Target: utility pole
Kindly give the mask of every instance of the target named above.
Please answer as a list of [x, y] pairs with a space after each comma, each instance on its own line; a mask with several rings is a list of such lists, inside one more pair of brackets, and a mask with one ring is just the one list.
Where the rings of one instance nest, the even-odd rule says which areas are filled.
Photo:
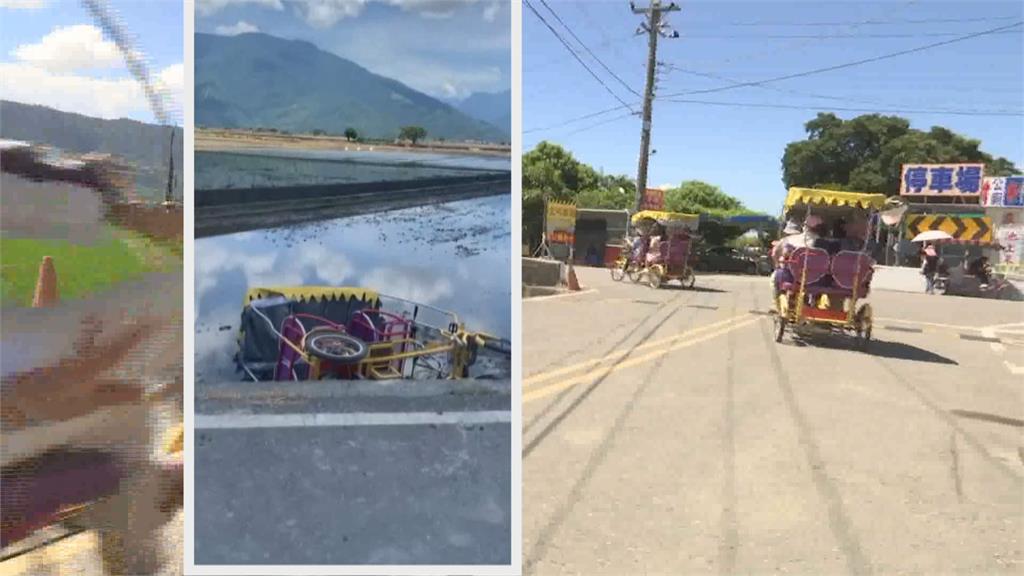
[[680, 11], [680, 7], [673, 2], [667, 5], [662, 5], [660, 0], [651, 0], [650, 6], [646, 8], [638, 8], [631, 1], [630, 8], [634, 14], [643, 14], [647, 16], [647, 21], [642, 23], [636, 35], [647, 33], [649, 46], [644, 97], [642, 115], [642, 126], [639, 162], [636, 185], [635, 210], [640, 211], [647, 184], [647, 174], [648, 170], [653, 100], [654, 98], [657, 44], [659, 35], [668, 38], [678, 38], [678, 32], [673, 31], [669, 34], [667, 25], [662, 22], [662, 14], [667, 12]]

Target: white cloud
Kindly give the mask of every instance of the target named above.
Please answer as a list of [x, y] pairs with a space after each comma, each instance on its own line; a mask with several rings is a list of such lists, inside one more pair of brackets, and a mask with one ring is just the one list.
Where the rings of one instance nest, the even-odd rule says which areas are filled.
[[496, 2], [488, 5], [484, 8], [483, 15], [483, 19], [487, 22], [494, 22], [500, 9], [500, 3]]
[[[297, 14], [313, 27], [328, 28], [344, 18], [358, 17], [369, 3], [376, 2], [399, 8], [405, 11], [415, 13], [426, 19], [450, 19], [460, 7], [476, 3], [482, 0], [293, 0]], [[485, 12], [485, 20], [489, 11], [489, 7]], [[497, 13], [495, 8], [491, 18]], [[216, 0], [222, 2], [232, 0]]]
[[196, 0], [196, 9], [201, 16], [207, 16], [217, 12], [231, 5], [255, 5], [280, 11], [285, 8], [280, 0]]
[[311, 26], [318, 28], [327, 28], [332, 26], [343, 18], [359, 16], [369, 0], [303, 0], [295, 3], [296, 12]]
[[235, 24], [230, 26], [225, 25], [217, 26], [214, 31], [219, 35], [232, 36], [245, 33], [258, 32], [260, 31], [258, 26], [252, 24], [245, 21], [240, 21]]
[[49, 0], [0, 0], [0, 8], [19, 9], [40, 9], [46, 6]]
[[377, 268], [366, 274], [362, 285], [377, 289], [391, 296], [429, 305], [436, 304], [439, 300], [450, 297], [454, 294], [452, 283], [446, 278], [425, 274], [421, 277], [409, 271], [402, 271], [386, 268]]
[[[148, 117], [150, 110], [141, 86], [132, 78], [96, 78], [70, 73], [61, 73], [24, 63], [0, 63], [0, 96], [4, 99], [46, 106], [65, 111], [109, 119], [127, 117]], [[169, 96], [172, 103], [180, 103], [184, 84], [184, 68], [181, 63], [169, 67], [157, 74], [156, 86]], [[172, 117], [180, 118], [180, 104], [167, 106]]]
[[180, 122], [183, 118], [183, 111], [182, 98], [185, 93], [184, 64], [175, 64], [164, 69], [156, 75], [155, 84], [156, 89], [164, 96], [165, 107], [168, 115], [172, 120]]
[[11, 55], [23, 62], [52, 72], [66, 72], [75, 70], [109, 68], [123, 66], [123, 59], [115, 44], [105, 39], [100, 29], [94, 26], [84, 24], [56, 28], [35, 44], [24, 44], [11, 51]]

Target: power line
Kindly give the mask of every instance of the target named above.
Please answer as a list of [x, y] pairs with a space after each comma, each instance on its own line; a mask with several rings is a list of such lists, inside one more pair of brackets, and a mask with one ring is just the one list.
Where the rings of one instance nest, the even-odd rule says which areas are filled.
[[567, 136], [586, 131], [608, 124], [627, 118], [634, 117], [633, 113], [627, 113], [607, 119], [588, 125], [579, 128], [571, 131], [564, 135]]
[[[693, 94], [715, 92], [745, 86], [758, 86], [766, 83], [849, 67], [891, 58], [977, 37], [1005, 29], [1020, 26], [1022, 21], [1011, 25], [971, 34], [956, 39], [939, 42], [923, 46], [853, 62], [779, 77], [755, 82], [743, 82], [708, 90], [674, 93], [663, 97], [668, 99]], [[551, 130], [566, 125], [613, 112], [629, 106], [623, 105], [579, 116], [554, 125], [528, 130], [523, 133], [528, 133]], [[1016, 115], [1016, 113], [966, 110], [952, 110], [941, 112], [933, 110], [913, 110], [905, 113], [946, 113], [960, 115]], [[700, 101], [692, 101], [689, 103], [700, 103]]]
[[665, 98], [690, 95], [714, 93], [744, 87], [750, 87], [771, 82], [775, 82], [843, 69], [893, 58], [971, 39], [991, 34], [1012, 28], [1021, 26], [1024, 21], [1019, 21], [1012, 24], [961, 36], [956, 38], [860, 60], [796, 73], [758, 81], [736, 83], [716, 88], [682, 92], [665, 95]]
[[[812, 40], [833, 39], [894, 39], [919, 38], [923, 34], [883, 33], [870, 33], [866, 34], [770, 34], [760, 35], [738, 34], [682, 34], [684, 39], [793, 39], [808, 39]], [[961, 34], [954, 32], [927, 32], [926, 35], [930, 37], [957, 37]], [[1013, 30], [994, 33], [994, 35], [1007, 35], [1016, 34]]]
[[[1014, 15], [1007, 16], [964, 18], [911, 19], [900, 19], [884, 21], [844, 22], [777, 22], [763, 21], [729, 22], [719, 24], [725, 26], [777, 26], [781, 27], [790, 26], [824, 26], [877, 25], [912, 24], [963, 23], [999, 21], [1010, 20], [1020, 16]], [[709, 22], [698, 24], [702, 25], [710, 25], [716, 23]]]
[[542, 127], [525, 130], [524, 129], [523, 134], [527, 134], [535, 132], [547, 131], [555, 129], [584, 120], [600, 116], [617, 111], [622, 110], [625, 106], [616, 106], [614, 107], [587, 114], [554, 124]]
[[[792, 48], [800, 48], [806, 46], [812, 42], [809, 40], [800, 40], [795, 42], [788, 42], [781, 45], [772, 50], [761, 50], [752, 54], [744, 55], [743, 59], [748, 60], [766, 57], [781, 52], [785, 49]], [[871, 19], [859, 21], [841, 25], [841, 27], [851, 30], [857, 29], [863, 26], [875, 24], [886, 24], [887, 20], [877, 17]], [[894, 10], [886, 6], [885, 16], [889, 16], [907, 11], [911, 7], [922, 0], [909, 0]], [[703, 64], [713, 64], [713, 65], [730, 63], [740, 57], [732, 56], [727, 58], [709, 62], [706, 60], [696, 63]]]
[[609, 74], [630, 92], [639, 97], [642, 95], [635, 90], [610, 69], [575, 33], [560, 17], [547, 2], [546, 0], [539, 0], [555, 18], [569, 33], [590, 56]]
[[971, 110], [932, 110], [910, 109], [887, 109], [840, 107], [817, 107], [801, 105], [772, 104], [768, 103], [732, 102], [722, 102], [686, 99], [666, 99], [669, 102], [731, 107], [768, 108], [802, 110], [834, 111], [849, 112], [875, 113], [914, 114], [940, 114], [968, 116], [1019, 117], [1024, 117], [1024, 112]]
[[[761, 103], [733, 102], [724, 102], [684, 99], [670, 99], [666, 102], [738, 108], [755, 108], [834, 112], [884, 113], [889, 114], [938, 114], [968, 116], [999, 117], [1024, 117], [1024, 112], [969, 110], [950, 110], [896, 109], [856, 108], [848, 107], [822, 107]], [[590, 130], [634, 115], [635, 114], [625, 114], [581, 127], [565, 134], [566, 136]], [[577, 118], [571, 121], [551, 126], [524, 131], [524, 134], [555, 129], [581, 119]], [[587, 115], [587, 117], [595, 117], [622, 108], [619, 107]]]
[[[803, 110], [856, 112], [867, 113], [937, 114], [943, 114], [963, 116], [998, 117], [1024, 117], [1024, 111], [1019, 112], [998, 110], [942, 109], [882, 108], [826, 107], [819, 107], [804, 105], [791, 105], [760, 103], [730, 102], [722, 102], [675, 98], [665, 100], [669, 102], [729, 107], [768, 108]], [[562, 122], [541, 127], [525, 130], [524, 134], [554, 130], [580, 121], [605, 115], [623, 109], [621, 105], [570, 119]], [[607, 120], [580, 129], [572, 133], [580, 132], [613, 121]]]
[[[757, 85], [753, 87], [775, 92], [807, 97], [831, 100], [842, 102], [851, 102], [890, 107], [894, 104], [871, 100], [820, 94], [786, 89], [778, 87], [765, 85]], [[670, 64], [664, 64], [669, 69], [697, 76], [734, 83], [740, 83], [741, 81], [728, 77], [715, 74], [686, 69]], [[941, 113], [946, 112], [955, 112], [955, 110], [945, 109], [931, 109], [929, 112]]]
[[530, 0], [523, 1], [530, 10], [551, 32], [559, 41], [572, 55], [609, 94], [610, 94], [625, 107], [632, 110], [630, 106], [612, 90], [576, 53], [565, 40], [541, 15], [533, 5]]

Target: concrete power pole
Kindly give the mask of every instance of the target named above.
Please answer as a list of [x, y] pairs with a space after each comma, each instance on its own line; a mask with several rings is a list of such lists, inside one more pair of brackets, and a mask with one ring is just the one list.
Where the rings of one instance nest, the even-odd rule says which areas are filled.
[[678, 32], [667, 33], [667, 27], [661, 22], [662, 13], [681, 10], [674, 2], [667, 5], [662, 5], [660, 0], [651, 0], [650, 6], [646, 8], [638, 8], [631, 1], [630, 6], [633, 13], [646, 15], [648, 19], [637, 29], [637, 35], [646, 32], [648, 36], [649, 48], [642, 116], [642, 127], [640, 152], [636, 186], [635, 209], [640, 210], [643, 199], [647, 186], [647, 174], [648, 170], [653, 100], [654, 96], [657, 44], [659, 35], [668, 38], [678, 38]]

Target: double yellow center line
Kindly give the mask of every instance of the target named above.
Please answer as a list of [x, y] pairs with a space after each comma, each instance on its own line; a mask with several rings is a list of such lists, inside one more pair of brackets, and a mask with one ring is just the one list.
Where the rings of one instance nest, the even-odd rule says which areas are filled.
[[[750, 313], [745, 313], [703, 326], [673, 336], [645, 343], [631, 350], [613, 352], [605, 356], [584, 361], [571, 365], [527, 377], [523, 381], [523, 394], [522, 399], [524, 404], [553, 394], [579, 384], [659, 358], [679, 349], [689, 347], [757, 322], [760, 318]], [[638, 353], [643, 353], [638, 356], [630, 356]], [[566, 379], [556, 380], [562, 376]]]

